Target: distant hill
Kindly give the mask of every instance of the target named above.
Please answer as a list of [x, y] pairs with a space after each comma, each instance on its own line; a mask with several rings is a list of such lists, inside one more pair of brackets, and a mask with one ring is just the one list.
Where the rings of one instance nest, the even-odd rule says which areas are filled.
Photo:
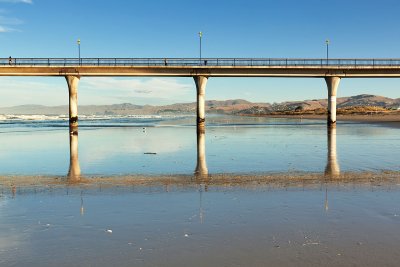
[[[79, 105], [78, 109], [80, 115], [124, 115], [135, 114], [139, 115], [148, 114], [194, 114], [196, 111], [196, 102], [190, 103], [180, 103], [169, 105], [160, 106], [144, 105], [136, 105], [129, 103], [106, 105]], [[33, 115], [39, 114], [50, 115], [68, 114], [68, 105], [56, 106], [28, 105], [21, 105], [12, 107], [0, 108], [0, 114]], [[237, 99], [235, 100], [230, 100], [222, 101], [212, 100], [206, 101], [206, 109], [208, 112], [219, 113], [233, 113], [239, 110], [247, 109], [255, 105], [270, 106], [268, 103], [263, 103], [257, 104], [241, 99]]]
[[[322, 109], [326, 109], [327, 105], [327, 99], [319, 99], [299, 101], [290, 101], [279, 103], [253, 103], [239, 98], [234, 100], [227, 100], [223, 101], [211, 100], [206, 101], [206, 111], [209, 113], [250, 115], [267, 114], [274, 112], [299, 110], [308, 111]], [[128, 103], [109, 105], [79, 105], [79, 114], [84, 115], [127, 115], [134, 114], [138, 115], [159, 114], [194, 114], [196, 111], [196, 102], [189, 103], [180, 103], [169, 105], [158, 106], [146, 105], [137, 105]], [[397, 109], [400, 105], [400, 98], [394, 99], [381, 96], [363, 94], [350, 97], [342, 97], [337, 99], [338, 108], [342, 108], [364, 106], [374, 106], [392, 109]], [[0, 114], [31, 115], [41, 114], [48, 115], [55, 115], [68, 114], [68, 105], [56, 106], [26, 105], [12, 107], [0, 108]]]
[[[294, 101], [290, 101], [279, 103], [275, 103], [267, 108], [258, 106], [254, 106], [249, 109], [246, 109], [238, 111], [238, 114], [248, 115], [269, 114], [274, 112], [295, 111], [299, 110], [302, 111], [307, 111], [326, 110], [327, 106], [327, 99], [313, 99], [315, 100]], [[394, 99], [386, 97], [366, 94], [354, 96], [348, 97], [343, 97], [337, 98], [337, 108], [339, 109], [343, 108], [358, 107], [377, 107], [389, 109], [398, 109], [400, 106], [400, 98]]]
[[363, 106], [374, 106], [390, 108], [398, 108], [400, 104], [400, 98], [396, 99], [393, 99], [381, 96], [363, 94], [355, 96], [351, 97], [337, 99], [341, 101], [339, 102], [338, 100], [338, 107], [342, 108], [346, 107]]

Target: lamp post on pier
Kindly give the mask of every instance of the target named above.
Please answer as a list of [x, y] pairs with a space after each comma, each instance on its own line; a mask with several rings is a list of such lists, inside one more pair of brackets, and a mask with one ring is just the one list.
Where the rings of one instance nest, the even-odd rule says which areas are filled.
[[202, 55], [202, 37], [203, 33], [201, 31], [197, 34], [199, 34], [199, 43], [200, 53], [199, 57], [200, 61], [200, 65], [201, 65]]
[[79, 38], [77, 41], [78, 47], [78, 53], [79, 61], [79, 65], [81, 65], [81, 53], [80, 46], [81, 42]]
[[329, 48], [330, 40], [328, 39], [327, 38], [325, 42], [326, 44], [326, 52], [327, 64], [328, 66], [329, 54]]

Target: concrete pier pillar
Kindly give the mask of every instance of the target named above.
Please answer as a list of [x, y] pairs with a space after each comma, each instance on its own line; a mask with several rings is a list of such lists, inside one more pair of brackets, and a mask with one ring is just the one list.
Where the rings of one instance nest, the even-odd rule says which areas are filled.
[[197, 123], [204, 124], [205, 122], [205, 90], [208, 78], [209, 77], [203, 76], [195, 76], [194, 79], [196, 85], [197, 95]]
[[208, 170], [206, 161], [205, 142], [205, 129], [204, 125], [200, 124], [197, 124], [197, 163], [195, 171], [195, 176], [206, 177], [208, 174]]
[[78, 86], [80, 78], [79, 76], [66, 76], [69, 92], [69, 121], [70, 127], [77, 127], [78, 125]]
[[328, 154], [327, 155], [327, 164], [325, 170], [325, 175], [327, 175], [333, 178], [338, 177], [340, 174], [340, 168], [337, 157], [336, 133], [336, 126], [332, 125], [334, 126], [328, 126], [327, 133]]
[[328, 125], [336, 124], [336, 98], [338, 86], [340, 81], [340, 77], [325, 77], [325, 80], [327, 84], [328, 90]]
[[77, 131], [70, 132], [69, 140], [70, 144], [70, 164], [68, 173], [68, 177], [70, 182], [76, 182], [80, 180], [81, 171], [78, 158], [78, 131], [76, 130]]

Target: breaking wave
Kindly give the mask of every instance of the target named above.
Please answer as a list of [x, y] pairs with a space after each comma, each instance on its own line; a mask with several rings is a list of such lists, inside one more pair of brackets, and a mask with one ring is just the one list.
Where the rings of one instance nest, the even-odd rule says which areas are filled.
[[[107, 127], [117, 126], [115, 127], [132, 126], [155, 126], [167, 122], [171, 122], [183, 119], [192, 119], [193, 115], [79, 115], [79, 123], [80, 127], [99, 127], [103, 126]], [[68, 115], [21, 115], [11, 114], [1, 115], [0, 113], [0, 125], [7, 126], [18, 126], [43, 127], [64, 127], [68, 126]]]

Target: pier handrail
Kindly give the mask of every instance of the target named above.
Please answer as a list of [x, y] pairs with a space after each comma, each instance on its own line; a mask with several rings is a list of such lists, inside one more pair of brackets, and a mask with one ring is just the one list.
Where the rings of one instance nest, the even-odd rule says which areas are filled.
[[0, 66], [58, 66], [105, 66], [128, 67], [154, 67], [158, 66], [173, 67], [200, 67], [198, 66], [207, 67], [279, 67], [283, 68], [298, 67], [349, 67], [354, 68], [361, 67], [400, 67], [400, 58], [380, 58], [376, 59], [364, 58], [320, 59], [316, 58], [312, 59], [300, 58], [202, 58], [201, 60], [198, 58], [79, 58], [4, 58], [0, 58]]

